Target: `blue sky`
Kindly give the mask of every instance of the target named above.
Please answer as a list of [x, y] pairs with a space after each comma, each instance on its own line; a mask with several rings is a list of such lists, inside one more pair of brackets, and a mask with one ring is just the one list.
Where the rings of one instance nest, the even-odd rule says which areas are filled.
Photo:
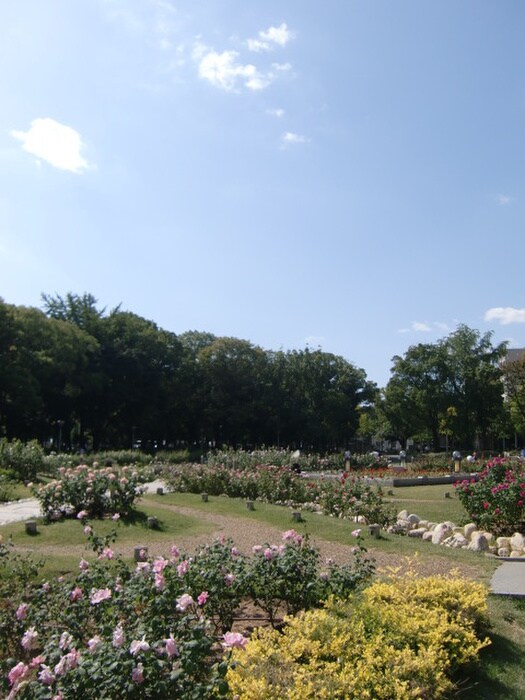
[[266, 349], [318, 348], [346, 357], [382, 387], [388, 380], [393, 356], [420, 342], [435, 342], [463, 323], [516, 346], [525, 346], [524, 229], [525, 173], [525, 3], [520, 0], [396, 0], [201, 0], [21, 0], [0, 3], [0, 296], [9, 304], [41, 306], [41, 294], [91, 293], [108, 309], [118, 304], [177, 334], [192, 329], [245, 339]]

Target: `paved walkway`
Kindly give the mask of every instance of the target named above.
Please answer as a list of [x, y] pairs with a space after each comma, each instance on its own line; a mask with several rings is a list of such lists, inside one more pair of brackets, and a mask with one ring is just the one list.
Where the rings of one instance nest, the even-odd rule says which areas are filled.
[[[491, 583], [491, 590], [493, 594], [525, 598], [525, 559], [505, 561], [501, 564], [494, 573]], [[0, 505], [0, 526], [15, 522], [39, 517], [42, 515], [39, 503], [36, 498], [31, 498]], [[155, 481], [146, 485], [146, 493], [156, 493], [159, 487], [165, 487], [162, 481]]]
[[493, 575], [491, 583], [491, 590], [493, 594], [525, 598], [525, 559], [505, 561], [497, 568]]

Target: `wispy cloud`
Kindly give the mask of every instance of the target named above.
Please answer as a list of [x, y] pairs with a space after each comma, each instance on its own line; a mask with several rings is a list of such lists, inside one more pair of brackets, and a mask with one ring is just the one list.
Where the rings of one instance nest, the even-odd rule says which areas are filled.
[[525, 308], [518, 309], [511, 307], [494, 307], [487, 310], [484, 315], [484, 321], [497, 321], [502, 325], [507, 325], [515, 323], [525, 323]]
[[429, 333], [438, 331], [441, 332], [451, 332], [451, 327], [447, 323], [436, 321], [429, 323], [425, 322], [413, 321], [408, 328], [402, 328], [397, 331], [400, 333]]
[[251, 38], [246, 41], [249, 50], [255, 52], [262, 52], [275, 50], [276, 46], [283, 47], [293, 38], [294, 34], [288, 28], [286, 23], [282, 23], [279, 27], [270, 27], [266, 30], [259, 31], [257, 39]]
[[497, 199], [498, 204], [501, 206], [505, 206], [510, 204], [513, 200], [513, 198], [507, 195], [503, 194], [498, 194], [496, 199]]
[[291, 145], [308, 143], [309, 139], [305, 136], [297, 133], [291, 132], [284, 132], [281, 137], [281, 141], [284, 146]]
[[79, 133], [74, 129], [51, 118], [36, 118], [31, 122], [30, 129], [26, 132], [15, 130], [10, 131], [12, 137], [20, 141], [24, 150], [58, 169], [80, 174], [90, 167], [88, 163], [81, 155], [82, 141]]
[[277, 108], [273, 109], [267, 109], [266, 112], [268, 115], [278, 117], [276, 118], [281, 118], [285, 115], [285, 110], [281, 108]]

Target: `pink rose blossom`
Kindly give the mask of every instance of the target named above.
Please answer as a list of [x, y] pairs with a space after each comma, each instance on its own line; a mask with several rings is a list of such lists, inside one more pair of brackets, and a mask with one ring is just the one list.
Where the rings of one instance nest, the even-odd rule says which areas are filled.
[[270, 560], [273, 558], [274, 554], [273, 550], [270, 548], [266, 548], [264, 551], [264, 557], [266, 560]]
[[231, 555], [235, 557], [237, 557], [241, 555], [240, 550], [236, 547], [235, 546], [231, 548]]
[[48, 666], [43, 665], [41, 670], [38, 675], [38, 678], [41, 683], [45, 685], [52, 685], [55, 679], [55, 677]]
[[171, 548], [171, 554], [173, 558], [177, 558], [180, 556], [180, 552], [177, 546], [175, 545], [174, 544]]
[[178, 656], [179, 652], [172, 634], [170, 634], [170, 637], [164, 640], [166, 647], [166, 653], [169, 658], [171, 658], [174, 656]]
[[188, 561], [187, 560], [183, 560], [177, 567], [177, 573], [179, 577], [181, 577], [188, 571], [189, 565]]
[[199, 606], [203, 606], [206, 602], [210, 594], [206, 591], [202, 591], [199, 595], [197, 599], [197, 602]]
[[70, 599], [72, 602], [83, 599], [83, 593], [82, 589], [78, 586], [77, 586], [71, 591], [70, 595]]
[[115, 628], [113, 632], [112, 639], [112, 643], [115, 648], [120, 648], [124, 644], [125, 640], [125, 633], [120, 623]]
[[87, 571], [89, 568], [89, 562], [82, 558], [79, 563], [79, 569], [82, 571]]
[[29, 664], [30, 668], [35, 668], [44, 663], [46, 659], [47, 658], [43, 655], [39, 655], [32, 658]]
[[34, 627], [30, 627], [24, 634], [22, 638], [21, 645], [26, 650], [30, 650], [35, 649], [38, 645], [38, 633]]
[[81, 654], [76, 649], [72, 649], [72, 650], [63, 656], [54, 669], [55, 675], [59, 676], [62, 675], [68, 671], [77, 667], [80, 659]]
[[20, 680], [24, 678], [30, 668], [23, 662], [18, 662], [10, 671], [8, 675], [8, 679], [11, 686], [17, 684]]
[[98, 604], [103, 601], [111, 598], [112, 594], [110, 588], [101, 589], [97, 590], [93, 589], [91, 592], [90, 599], [91, 604], [94, 605]]
[[59, 642], [59, 648], [64, 651], [72, 645], [74, 640], [72, 636], [69, 632], [65, 631], [61, 634]]
[[188, 594], [184, 594], [178, 598], [176, 602], [176, 609], [182, 612], [186, 611], [186, 609], [194, 603], [193, 598]]
[[83, 529], [83, 531], [84, 535], [88, 535], [92, 533], [92, 528], [90, 525], [86, 525]]
[[30, 606], [26, 603], [21, 603], [23, 604], [20, 604], [16, 611], [16, 617], [18, 620], [22, 620], [26, 618], [27, 616], [27, 611], [29, 607]]
[[102, 640], [100, 636], [96, 635], [88, 641], [88, 647], [90, 652], [93, 653], [100, 644], [101, 644]]
[[351, 532], [351, 535], [356, 538], [360, 536], [361, 534], [361, 529], [355, 529], [355, 530]]
[[252, 551], [255, 555], [256, 554], [262, 551], [262, 546], [260, 545], [255, 545], [252, 547]]
[[223, 639], [222, 646], [225, 648], [244, 648], [249, 640], [240, 633], [228, 632], [223, 635]]
[[112, 517], [112, 520], [116, 522], [119, 521], [120, 517], [120, 515], [119, 513], [115, 513]]
[[86, 510], [82, 510], [76, 515], [77, 519], [81, 520], [87, 518], [88, 516], [88, 511]]
[[101, 559], [107, 558], [105, 559], [111, 560], [114, 558], [114, 554], [113, 550], [109, 547], [105, 547], [102, 552], [99, 556], [98, 558]]
[[232, 585], [235, 579], [235, 575], [233, 573], [229, 573], [224, 576], [224, 580], [226, 584], [228, 587]]
[[162, 573], [168, 564], [168, 560], [167, 560], [162, 557], [158, 557], [153, 563], [153, 571], [156, 573]]
[[163, 590], [165, 585], [165, 578], [163, 574], [161, 573], [157, 573], [156, 575], [155, 573], [154, 583], [155, 587], [159, 590]]
[[140, 640], [133, 640], [130, 645], [130, 652], [133, 656], [142, 651], [149, 651], [150, 647], [149, 643], [145, 641], [145, 636]]
[[143, 665], [140, 663], [133, 669], [132, 674], [132, 680], [137, 683], [141, 684], [144, 680], [143, 671]]

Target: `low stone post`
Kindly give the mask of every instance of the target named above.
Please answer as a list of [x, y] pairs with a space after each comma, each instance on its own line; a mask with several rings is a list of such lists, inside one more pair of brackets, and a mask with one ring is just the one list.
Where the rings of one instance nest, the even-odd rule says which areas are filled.
[[293, 521], [297, 522], [301, 522], [302, 520], [302, 515], [300, 511], [293, 511], [292, 513], [292, 517]]
[[374, 538], [379, 539], [380, 535], [380, 525], [378, 524], [369, 524], [368, 529], [369, 527], [369, 532]]
[[147, 561], [148, 553], [148, 548], [143, 546], [136, 546], [134, 549], [134, 561], [137, 562], [143, 562]]
[[154, 516], [148, 516], [147, 519], [147, 527], [150, 529], [156, 529], [158, 526], [158, 521], [156, 517]]
[[246, 502], [246, 506], [248, 510], [252, 511], [256, 510], [255, 509], [254, 501], [250, 500], [249, 500], [247, 501]]
[[34, 520], [27, 520], [29, 521], [25, 521], [25, 530], [26, 534], [30, 535], [34, 535], [38, 534], [37, 526], [37, 522]]
[[208, 502], [208, 493], [202, 493], [202, 498], [203, 502]]
[[164, 494], [164, 490], [163, 487], [157, 487], [156, 494], [162, 496]]

